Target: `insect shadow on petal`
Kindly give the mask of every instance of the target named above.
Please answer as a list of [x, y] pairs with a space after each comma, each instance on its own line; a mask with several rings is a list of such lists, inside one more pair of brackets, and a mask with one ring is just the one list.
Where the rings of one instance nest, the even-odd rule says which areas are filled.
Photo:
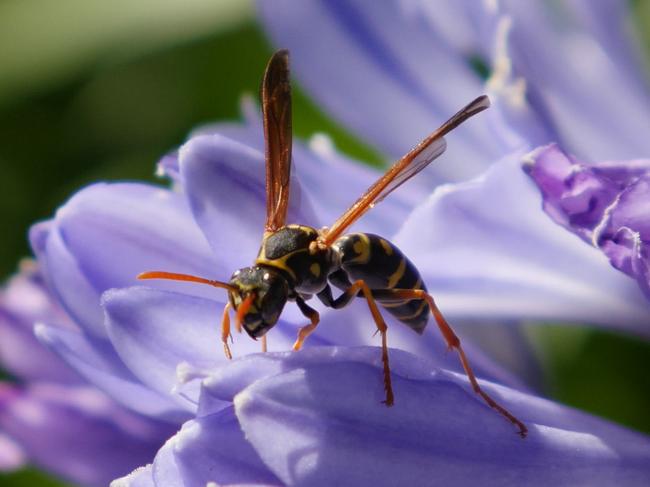
[[[243, 328], [253, 339], [262, 338], [262, 349], [266, 350], [266, 333], [276, 324], [287, 301], [294, 301], [311, 323], [300, 328], [293, 349], [298, 351], [319, 323], [319, 313], [306, 303], [315, 295], [325, 306], [337, 309], [345, 307], [356, 297], [365, 299], [381, 339], [385, 404], [392, 407], [394, 401], [387, 343], [387, 326], [379, 310], [379, 306], [419, 334], [423, 332], [432, 313], [449, 349], [455, 349], [473, 389], [485, 402], [515, 425], [522, 438], [527, 434], [526, 426], [485, 392], [478, 383], [458, 338], [436, 305], [413, 263], [394, 245], [382, 237], [366, 233], [344, 234], [349, 227], [397, 188], [421, 171], [446, 150], [444, 136], [466, 120], [490, 106], [488, 96], [480, 96], [459, 111], [394, 164], [353, 204], [331, 226], [319, 230], [301, 224], [286, 224], [289, 196], [292, 142], [291, 99], [288, 50], [280, 50], [273, 55], [267, 66], [261, 86], [261, 96], [265, 142], [266, 174], [266, 218], [264, 235], [259, 254], [252, 266], [235, 271], [228, 283], [190, 275], [159, 271], [146, 272], [139, 275], [138, 279], [167, 279], [195, 282], [226, 289], [229, 297], [222, 317], [222, 340], [226, 357], [233, 358], [227, 341], [230, 334], [230, 309], [236, 310], [236, 328]], [[344, 292], [334, 299], [331, 285]]]

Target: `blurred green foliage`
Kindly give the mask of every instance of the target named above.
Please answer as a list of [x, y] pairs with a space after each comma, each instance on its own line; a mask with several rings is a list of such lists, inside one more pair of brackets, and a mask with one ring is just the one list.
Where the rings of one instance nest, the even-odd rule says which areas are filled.
[[[165, 152], [181, 143], [190, 129], [205, 122], [239, 118], [239, 102], [243, 93], [257, 93], [259, 78], [271, 50], [260, 29], [249, 18], [250, 4], [234, 8], [230, 0], [215, 3], [230, 9], [224, 18], [213, 17], [214, 2], [192, 0], [193, 12], [177, 17], [170, 1], [161, 1], [156, 17], [149, 19], [143, 6], [130, 14], [126, 2], [117, 2], [118, 8], [94, 11], [81, 0], [55, 2], [75, 13], [79, 26], [71, 34], [53, 21], [46, 22], [48, 13], [55, 16], [51, 3], [25, 0], [21, 8], [18, 1], [0, 1], [0, 51], [0, 66], [8, 68], [0, 74], [0, 216], [4, 229], [0, 252], [0, 274], [8, 277], [14, 270], [18, 259], [29, 254], [25, 233], [33, 221], [50, 217], [61, 203], [78, 188], [93, 181], [134, 179], [154, 181], [154, 164]], [[650, 351], [648, 343], [606, 332], [554, 326], [531, 328], [550, 379], [544, 392], [561, 401], [643, 431], [650, 433], [650, 379], [645, 369]], [[327, 118], [297, 87], [294, 96], [294, 126], [297, 136], [305, 138], [317, 131], [328, 132], [341, 150], [368, 163], [380, 164], [380, 157]], [[63, 485], [34, 470], [26, 471], [0, 476], [0, 486]], [[49, 6], [37, 20], [28, 16], [27, 9]], [[650, 25], [650, 8], [642, 7], [644, 25]], [[23, 19], [35, 40], [20, 25], [7, 26]], [[55, 45], [48, 45], [65, 34], [73, 37]], [[34, 49], [43, 51], [43, 59], [34, 58]]]

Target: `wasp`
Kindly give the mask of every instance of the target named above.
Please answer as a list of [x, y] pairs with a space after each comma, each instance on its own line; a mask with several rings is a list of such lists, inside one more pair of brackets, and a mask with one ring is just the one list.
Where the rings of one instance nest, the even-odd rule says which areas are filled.
[[[159, 271], [146, 272], [139, 275], [138, 279], [169, 279], [202, 283], [227, 290], [229, 299], [224, 309], [222, 321], [222, 340], [227, 358], [233, 358], [227, 341], [230, 335], [230, 309], [235, 310], [237, 330], [243, 328], [252, 339], [262, 338], [262, 348], [266, 350], [265, 334], [276, 324], [287, 301], [295, 302], [310, 323], [299, 329], [293, 350], [300, 350], [305, 340], [317, 328], [320, 314], [306, 303], [315, 295], [325, 306], [337, 309], [343, 308], [355, 298], [365, 299], [381, 339], [385, 406], [394, 405], [387, 341], [387, 326], [379, 310], [379, 306], [420, 335], [432, 314], [449, 348], [456, 350], [473, 390], [490, 406], [516, 426], [521, 437], [526, 437], [527, 429], [524, 424], [482, 390], [476, 379], [459, 339], [438, 308], [423, 282], [415, 265], [394, 245], [382, 237], [366, 233], [344, 234], [349, 227], [397, 188], [425, 168], [447, 148], [444, 136], [466, 120], [490, 106], [488, 96], [480, 96], [459, 111], [394, 164], [355, 202], [329, 227], [318, 229], [298, 224], [286, 224], [289, 196], [292, 142], [291, 94], [288, 50], [280, 50], [272, 56], [266, 68], [261, 85], [261, 101], [265, 143], [266, 177], [266, 217], [264, 233], [259, 253], [253, 265], [234, 272], [228, 283], [190, 275]], [[333, 297], [332, 286], [343, 292], [337, 297]]]

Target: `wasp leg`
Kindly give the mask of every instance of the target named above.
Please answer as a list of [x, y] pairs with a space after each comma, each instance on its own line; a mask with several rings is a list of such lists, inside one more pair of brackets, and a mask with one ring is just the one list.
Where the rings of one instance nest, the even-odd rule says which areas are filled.
[[419, 289], [392, 289], [372, 292], [376, 299], [424, 299], [428, 304], [439, 328], [446, 342], [449, 349], [454, 349], [458, 352], [461, 363], [471, 384], [474, 391], [483, 398], [486, 403], [518, 427], [519, 431], [519, 435], [523, 438], [527, 435], [527, 427], [518, 419], [493, 399], [485, 392], [480, 387], [457, 336], [436, 305], [432, 296], [424, 291]]
[[293, 350], [296, 351], [300, 350], [305, 340], [316, 328], [320, 320], [318, 312], [306, 304], [304, 300], [300, 297], [296, 297], [296, 303], [301, 311], [311, 322], [310, 324], [302, 327], [299, 330], [297, 339], [293, 346]]
[[262, 335], [261, 343], [262, 353], [266, 353], [268, 349], [267, 346], [267, 337], [265, 334], [263, 337]]
[[228, 360], [232, 359], [232, 355], [228, 343], [228, 338], [231, 337], [230, 328], [230, 320], [229, 311], [231, 307], [230, 301], [225, 306], [223, 311], [222, 322], [222, 332], [221, 337], [223, 344], [225, 354]]
[[367, 302], [371, 313], [382, 339], [382, 357], [384, 381], [384, 386], [386, 393], [385, 404], [390, 407], [394, 404], [394, 396], [392, 386], [389, 362], [387, 342], [387, 326], [377, 306], [371, 290], [363, 280], [356, 280], [339, 298], [333, 299], [330, 287], [328, 286], [317, 295], [324, 304], [335, 309], [339, 309], [347, 305], [361, 291]]

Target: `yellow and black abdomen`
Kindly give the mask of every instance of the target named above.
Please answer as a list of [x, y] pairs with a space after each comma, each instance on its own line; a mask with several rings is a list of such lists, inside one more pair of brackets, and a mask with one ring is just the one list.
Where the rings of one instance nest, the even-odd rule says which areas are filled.
[[[420, 289], [426, 292], [426, 288], [415, 265], [395, 246], [380, 236], [364, 233], [356, 233], [341, 237], [333, 245], [333, 249], [340, 257], [340, 267], [347, 277], [348, 283], [342, 277], [340, 271], [330, 276], [330, 281], [337, 287], [343, 289], [352, 282], [361, 279], [374, 291], [397, 289]], [[388, 299], [380, 294], [376, 300], [389, 312], [395, 317], [418, 333], [422, 333], [427, 323], [429, 315], [429, 309], [426, 301], [421, 299], [403, 300]]]

